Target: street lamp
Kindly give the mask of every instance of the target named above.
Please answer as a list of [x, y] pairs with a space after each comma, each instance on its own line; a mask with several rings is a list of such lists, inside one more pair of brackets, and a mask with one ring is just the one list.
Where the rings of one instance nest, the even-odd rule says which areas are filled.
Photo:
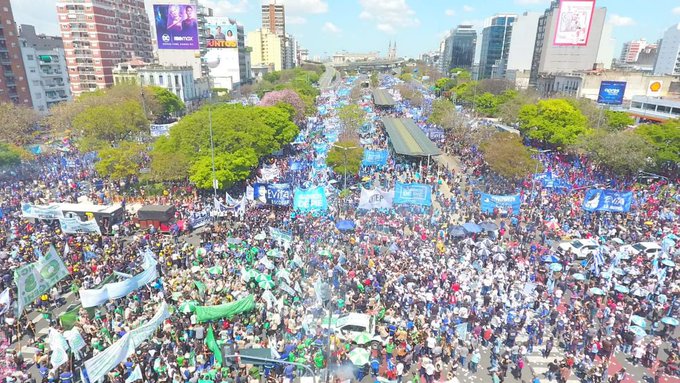
[[[215, 161], [214, 141], [213, 137], [212, 118], [211, 110], [212, 102], [212, 98], [211, 75], [209, 70], [207, 77], [209, 97], [208, 106], [209, 128], [211, 151], [212, 179], [212, 183], [214, 195], [214, 204], [217, 200], [217, 196], [218, 182], [216, 178]], [[214, 57], [214, 58], [206, 60], [206, 64], [210, 69], [214, 69], [218, 66], [220, 61], [219, 57]]]
[[[536, 185], [535, 174], [538, 173], [538, 168], [540, 164], [540, 160], [537, 161], [537, 162], [535, 171], [533, 176], [532, 177], [532, 186], [531, 193], [532, 203], [534, 199], [535, 185]], [[552, 150], [548, 149], [544, 150], [540, 150], [531, 148], [529, 148], [530, 151], [541, 154], [552, 152]]]
[[344, 151], [344, 189], [347, 189], [347, 151], [349, 150], [358, 149], [358, 147], [353, 147], [355, 146], [349, 147], [345, 147], [333, 144], [331, 145], [334, 147], [340, 149]]

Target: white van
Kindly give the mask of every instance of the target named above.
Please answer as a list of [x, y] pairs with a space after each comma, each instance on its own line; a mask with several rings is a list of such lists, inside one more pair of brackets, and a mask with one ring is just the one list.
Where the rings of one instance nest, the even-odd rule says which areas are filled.
[[[378, 336], [376, 336], [376, 328], [375, 317], [371, 315], [359, 313], [350, 313], [339, 317], [334, 315], [331, 320], [331, 329], [336, 336], [341, 339], [350, 341], [360, 333], [368, 333], [373, 339], [373, 340], [382, 342], [382, 339]], [[303, 325], [311, 329], [315, 327], [316, 323], [311, 315], [309, 315], [303, 320]], [[327, 313], [321, 322], [321, 328], [328, 329], [328, 317]]]
[[633, 255], [644, 254], [649, 260], [655, 256], [660, 255], [662, 251], [662, 247], [658, 243], [654, 242], [639, 242], [632, 245], [626, 245], [621, 247], [621, 250]]

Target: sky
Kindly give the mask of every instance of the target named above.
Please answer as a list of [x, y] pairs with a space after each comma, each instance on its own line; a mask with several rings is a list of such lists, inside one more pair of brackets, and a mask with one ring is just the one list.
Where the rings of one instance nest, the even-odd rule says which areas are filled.
[[[296, 37], [301, 46], [310, 50], [310, 57], [318, 56], [325, 57], [339, 51], [358, 52], [379, 51], [383, 56], [387, 53], [389, 41], [396, 41], [398, 57], [417, 57], [424, 52], [438, 49], [439, 43], [448, 31], [460, 24], [472, 24], [481, 31], [485, 20], [496, 14], [512, 13], [520, 14], [526, 11], [543, 12], [549, 4], [548, 0], [296, 0], [277, 0], [286, 6], [287, 31]], [[596, 0], [596, 7], [607, 7], [607, 20], [614, 26], [613, 37], [616, 41], [616, 54], [617, 58], [623, 43], [632, 39], [645, 38], [649, 41], [660, 39], [667, 28], [680, 22], [680, 0]], [[58, 34], [58, 29], [55, 0], [11, 0], [15, 19], [20, 24], [34, 24], [38, 33]], [[202, 0], [201, 3], [213, 8], [215, 16], [232, 17], [245, 27], [246, 32], [261, 27], [260, 7], [263, 0]], [[145, 0], [148, 11], [156, 0]]]

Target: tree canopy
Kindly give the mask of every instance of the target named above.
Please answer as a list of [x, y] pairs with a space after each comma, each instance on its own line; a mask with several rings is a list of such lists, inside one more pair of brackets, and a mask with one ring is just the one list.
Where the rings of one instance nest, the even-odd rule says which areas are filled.
[[435, 99], [432, 104], [432, 110], [428, 118], [428, 122], [437, 125], [445, 130], [450, 130], [463, 123], [460, 117], [456, 111], [455, 106], [449, 99]]
[[511, 180], [518, 180], [524, 178], [530, 173], [536, 171], [537, 165], [540, 172], [540, 162], [533, 158], [528, 148], [524, 146], [521, 139], [518, 135], [511, 133], [495, 133], [492, 137], [481, 144], [481, 149], [484, 154], [484, 159], [492, 171], [505, 178]]
[[[289, 110], [275, 106], [270, 107], [230, 105], [213, 105], [211, 110], [215, 156], [216, 177], [221, 188], [232, 186], [235, 182], [245, 179], [253, 168], [257, 166], [259, 159], [281, 149], [286, 144], [292, 141], [300, 131], [292, 121]], [[159, 179], [163, 178], [167, 179], [159, 169], [178, 159], [178, 163], [173, 165], [178, 172], [187, 171], [183, 176], [187, 176], [201, 188], [212, 188], [212, 164], [208, 115], [207, 106], [198, 111], [185, 117], [172, 127], [168, 137], [162, 137], [157, 140], [152, 151], [152, 175]]]
[[157, 86], [150, 86], [146, 88], [151, 94], [158, 106], [157, 110], [160, 114], [154, 116], [156, 121], [167, 119], [171, 116], [183, 113], [185, 109], [185, 104], [177, 95], [165, 88]]
[[640, 136], [628, 131], [614, 132], [608, 132], [604, 130], [599, 130], [591, 136], [581, 136], [574, 148], [579, 152], [587, 154], [599, 164], [606, 167], [615, 173], [621, 175], [630, 175], [647, 167], [647, 159], [652, 153], [652, 147]]
[[[358, 142], [350, 141], [338, 141], [331, 149], [328, 153], [326, 160], [327, 165], [331, 167], [337, 174], [344, 174], [345, 170], [349, 174], [357, 174], [361, 165], [361, 162], [363, 158], [363, 149]], [[346, 150], [340, 148], [353, 148]]]
[[346, 131], [353, 132], [360, 128], [363, 124], [365, 122], [367, 113], [357, 104], [350, 104], [342, 107], [338, 110], [338, 117], [343, 124]]
[[539, 101], [535, 104], [528, 104], [521, 107], [518, 118], [520, 123], [520, 129], [524, 135], [533, 140], [538, 140], [560, 149], [575, 143], [578, 137], [589, 134], [591, 131], [585, 116], [569, 102], [563, 99], [548, 99]]
[[643, 138], [653, 148], [653, 156], [651, 157], [655, 164], [655, 168], [662, 171], [670, 166], [677, 170], [677, 165], [673, 165], [680, 163], [680, 119], [676, 119], [667, 121], [661, 124], [645, 124], [636, 128], [634, 132]]
[[262, 106], [275, 106], [281, 103], [289, 105], [293, 108], [295, 121], [300, 121], [304, 118], [306, 106], [300, 97], [298, 93], [291, 89], [285, 89], [278, 91], [272, 91], [265, 94], [259, 104]]
[[146, 150], [144, 146], [138, 143], [126, 141], [121, 143], [119, 147], [110, 147], [99, 150], [98, 155], [100, 160], [95, 164], [95, 168], [102, 176], [107, 177], [113, 180], [124, 180], [129, 178], [138, 174], [143, 162], [143, 154]]
[[25, 145], [31, 142], [37, 129], [37, 124], [39, 118], [35, 111], [31, 108], [11, 103], [0, 103], [0, 134], [0, 141], [20, 146]]

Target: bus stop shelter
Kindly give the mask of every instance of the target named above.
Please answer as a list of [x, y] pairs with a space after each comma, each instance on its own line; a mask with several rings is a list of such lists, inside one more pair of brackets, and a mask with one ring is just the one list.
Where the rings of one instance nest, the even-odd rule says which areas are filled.
[[381, 119], [388, 134], [391, 145], [395, 153], [401, 155], [419, 157], [431, 157], [440, 155], [441, 151], [436, 146], [412, 120], [407, 118], [396, 118], [386, 117]]
[[390, 108], [395, 106], [395, 101], [391, 94], [385, 89], [374, 89], [373, 92], [373, 102], [376, 107], [385, 108]]

